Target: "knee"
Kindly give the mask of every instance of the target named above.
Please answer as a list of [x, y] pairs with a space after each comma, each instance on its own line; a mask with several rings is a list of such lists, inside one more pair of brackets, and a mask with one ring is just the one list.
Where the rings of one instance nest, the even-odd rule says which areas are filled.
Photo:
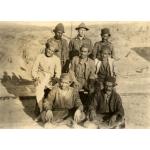
[[75, 113], [74, 117], [74, 121], [76, 121], [76, 123], [80, 123], [84, 121], [86, 117], [84, 112], [78, 111], [78, 109]]
[[98, 129], [98, 126], [95, 122], [91, 121], [86, 121], [83, 126], [88, 129]]

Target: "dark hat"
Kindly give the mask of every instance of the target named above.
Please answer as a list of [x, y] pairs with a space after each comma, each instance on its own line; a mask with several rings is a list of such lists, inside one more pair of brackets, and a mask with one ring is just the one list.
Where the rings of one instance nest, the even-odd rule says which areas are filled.
[[84, 23], [82, 23], [77, 27], [74, 29], [79, 30], [81, 28], [85, 28], [83, 29], [89, 30], [89, 27], [88, 29]]
[[108, 34], [110, 36], [111, 36], [110, 32], [108, 28], [105, 28], [101, 29], [101, 35]]
[[53, 31], [53, 32], [62, 31], [64, 33], [65, 33], [64, 29], [64, 25], [61, 23], [60, 23], [56, 25], [54, 30]]
[[105, 82], [109, 82], [113, 83], [113, 87], [114, 86], [118, 85], [116, 83], [116, 78], [112, 76], [108, 76], [105, 80]]

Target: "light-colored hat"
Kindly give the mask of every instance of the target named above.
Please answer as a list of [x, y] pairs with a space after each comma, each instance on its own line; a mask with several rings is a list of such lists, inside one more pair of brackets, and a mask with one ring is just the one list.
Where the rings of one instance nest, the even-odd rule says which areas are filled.
[[89, 27], [88, 29], [84, 23], [82, 23], [77, 27], [74, 29], [79, 30], [81, 28], [85, 28], [83, 29], [89, 30]]

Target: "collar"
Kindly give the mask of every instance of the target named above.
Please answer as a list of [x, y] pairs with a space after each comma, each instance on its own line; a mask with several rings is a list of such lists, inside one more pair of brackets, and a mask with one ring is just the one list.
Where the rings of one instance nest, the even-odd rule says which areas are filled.
[[111, 43], [107, 40], [108, 41], [102, 41], [102, 40], [99, 42], [104, 43]]
[[113, 89], [112, 92], [110, 94], [106, 93], [104, 89], [102, 90], [104, 94], [104, 95], [111, 96], [113, 93]]
[[79, 56], [79, 63], [81, 64], [85, 64], [88, 62], [88, 57], [84, 62], [84, 63], [83, 62], [81, 58]]
[[58, 41], [62, 41], [62, 37], [61, 39], [57, 39], [55, 35], [54, 37], [54, 40]]
[[[79, 35], [77, 35], [75, 39], [78, 40], [79, 39], [80, 41]], [[83, 40], [87, 39], [86, 38], [85, 35], [82, 39]]]

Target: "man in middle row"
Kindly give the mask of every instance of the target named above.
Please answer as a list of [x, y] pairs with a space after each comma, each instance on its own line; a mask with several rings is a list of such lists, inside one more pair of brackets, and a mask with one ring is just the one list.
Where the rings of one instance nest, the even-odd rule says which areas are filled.
[[95, 65], [93, 60], [88, 57], [89, 55], [89, 49], [87, 45], [82, 45], [82, 48], [81, 46], [79, 56], [76, 56], [72, 59], [70, 68], [69, 72], [71, 76], [73, 81], [74, 81], [74, 86], [77, 87], [78, 90], [83, 104], [85, 108], [85, 109], [89, 109], [88, 108], [90, 102], [88, 98], [90, 93], [94, 92], [95, 74]]

